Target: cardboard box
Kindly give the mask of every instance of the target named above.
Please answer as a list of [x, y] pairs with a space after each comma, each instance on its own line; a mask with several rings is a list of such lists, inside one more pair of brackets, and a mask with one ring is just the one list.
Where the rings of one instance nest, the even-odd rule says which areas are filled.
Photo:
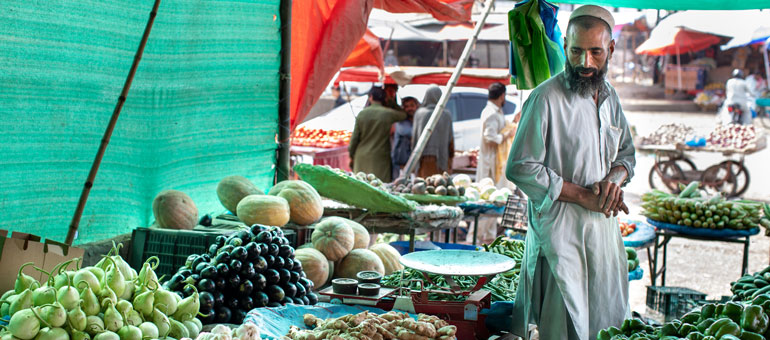
[[[0, 230], [0, 294], [14, 288], [19, 269], [24, 263], [33, 262], [35, 266], [49, 272], [60, 263], [78, 257], [83, 258], [84, 250], [66, 245], [52, 240], [42, 240], [40, 236], [18, 232], [10, 233], [6, 230]], [[39, 281], [48, 279], [47, 275], [27, 265], [23, 272]]]

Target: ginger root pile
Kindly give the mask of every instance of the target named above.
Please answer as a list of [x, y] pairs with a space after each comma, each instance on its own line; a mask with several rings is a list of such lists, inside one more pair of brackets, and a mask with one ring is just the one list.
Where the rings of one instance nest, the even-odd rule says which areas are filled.
[[302, 330], [293, 325], [288, 334], [282, 338], [285, 340], [420, 340], [456, 340], [456, 327], [437, 317], [424, 314], [419, 314], [416, 321], [406, 314], [393, 311], [380, 315], [365, 311], [354, 315], [352, 314], [336, 318], [320, 319], [311, 314], [305, 314], [303, 319], [306, 326], [314, 328], [310, 330]]

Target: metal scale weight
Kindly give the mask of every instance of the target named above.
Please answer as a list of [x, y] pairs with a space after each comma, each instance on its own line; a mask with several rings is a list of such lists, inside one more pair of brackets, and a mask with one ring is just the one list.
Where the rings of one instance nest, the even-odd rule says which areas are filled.
[[[354, 303], [373, 306], [386, 310], [399, 310], [411, 313], [421, 313], [438, 316], [458, 328], [457, 339], [487, 339], [489, 335], [484, 322], [486, 317], [481, 314], [482, 309], [491, 308], [491, 293], [481, 288], [496, 275], [513, 269], [516, 263], [513, 259], [503, 255], [478, 251], [456, 250], [433, 250], [416, 252], [402, 256], [400, 262], [406, 267], [421, 272], [427, 282], [431, 282], [429, 274], [442, 275], [451, 288], [447, 290], [424, 290], [424, 280], [401, 281], [401, 287], [394, 289], [383, 289], [379, 296], [368, 298], [357, 296], [346, 296], [332, 293], [330, 288], [320, 293], [331, 298], [338, 298], [344, 303]], [[469, 290], [464, 290], [455, 283], [452, 276], [474, 276], [479, 277], [476, 285]], [[431, 293], [438, 294], [464, 296], [464, 301], [433, 301], [428, 298]], [[410, 289], [413, 283], [418, 285], [419, 289]]]

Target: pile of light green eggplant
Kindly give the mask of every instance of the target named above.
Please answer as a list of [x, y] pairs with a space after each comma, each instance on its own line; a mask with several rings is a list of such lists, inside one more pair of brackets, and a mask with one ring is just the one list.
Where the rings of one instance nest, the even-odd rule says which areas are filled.
[[750, 229], [760, 225], [770, 229], [770, 205], [748, 201], [727, 201], [721, 196], [706, 197], [697, 189], [700, 183], [696, 181], [689, 183], [677, 196], [656, 189], [651, 192], [643, 194], [642, 199], [643, 215], [653, 220], [668, 223], [698, 228], [722, 229], [726, 228], [741, 230]]
[[[119, 256], [117, 247], [113, 247], [112, 251], [94, 266], [79, 268], [79, 258], [59, 264], [49, 273], [31, 263], [24, 264], [19, 270], [14, 289], [4, 293], [0, 301], [0, 314], [8, 324], [0, 334], [0, 339], [93, 339], [102, 340], [195, 338], [201, 330], [202, 324], [196, 317], [199, 312], [199, 300], [197, 292], [185, 298], [163, 288], [153, 269], [157, 267], [158, 259], [154, 257], [146, 260], [138, 274]], [[47, 280], [41, 283], [22, 272], [27, 266], [47, 274]]]
[[721, 304], [705, 304], [679, 318], [666, 323], [661, 326], [655, 327], [644, 324], [640, 319], [626, 319], [620, 328], [612, 327], [600, 331], [597, 336], [597, 340], [648, 339], [674, 340], [684, 338], [690, 340], [757, 340], [770, 339], [770, 288], [763, 290], [752, 289], [750, 293], [746, 290], [737, 290], [734, 286], [738, 283], [746, 283], [750, 280], [764, 280], [759, 278], [770, 272], [770, 266], [760, 272], [742, 277], [739, 281], [733, 284], [733, 289], [736, 295], [732, 297], [732, 301]]

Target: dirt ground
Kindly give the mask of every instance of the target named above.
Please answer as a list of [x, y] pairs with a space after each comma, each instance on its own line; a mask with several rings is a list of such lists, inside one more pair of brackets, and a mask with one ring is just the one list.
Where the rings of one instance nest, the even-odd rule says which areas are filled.
[[[743, 244], [694, 240], [679, 238], [674, 238], [669, 242], [667, 254], [666, 286], [685, 287], [707, 294], [708, 300], [717, 300], [724, 296], [730, 296], [730, 282], [737, 280], [742, 274]], [[662, 99], [662, 89], [628, 84], [616, 86], [623, 102], [625, 113], [630, 123], [640, 135], [647, 135], [663, 124], [672, 123], [683, 123], [693, 127], [699, 133], [707, 134], [714, 126], [714, 112], [698, 112], [687, 106], [688, 102]], [[754, 176], [745, 198], [762, 201], [770, 201], [770, 186], [766, 181], [767, 176], [760, 175], [762, 171], [770, 166], [770, 151], [766, 150], [759, 153], [746, 156], [746, 166]], [[629, 292], [631, 309], [645, 316], [660, 319], [661, 315], [646, 307], [647, 286], [651, 285], [649, 263], [651, 262], [645, 250], [638, 250], [641, 265], [644, 270], [644, 278], [630, 283]], [[638, 154], [635, 178], [627, 188], [628, 197], [631, 201], [631, 218], [644, 219], [639, 215], [640, 195], [650, 190], [646, 177], [655, 158], [649, 154]], [[750, 238], [748, 272], [753, 273], [770, 265], [770, 238], [764, 236], [764, 229], [759, 234]], [[698, 165], [714, 163], [721, 160], [721, 155], [701, 152], [688, 154]], [[663, 253], [661, 248], [658, 256], [661, 263]], [[657, 278], [657, 284], [661, 285], [661, 279]]]

